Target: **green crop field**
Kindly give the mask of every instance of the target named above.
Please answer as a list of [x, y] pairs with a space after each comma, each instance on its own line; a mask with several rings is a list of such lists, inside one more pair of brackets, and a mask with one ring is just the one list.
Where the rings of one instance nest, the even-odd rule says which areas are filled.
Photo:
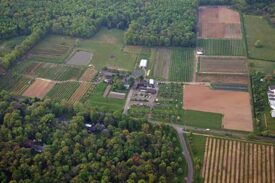
[[245, 46], [243, 40], [216, 39], [199, 39], [197, 42], [197, 46], [201, 48], [203, 48], [204, 52], [205, 55], [222, 56], [245, 56]]
[[85, 70], [85, 68], [83, 67], [78, 67], [65, 65], [57, 64], [52, 64], [46, 63], [48, 64], [43, 64], [43, 65], [39, 67], [34, 71], [36, 76], [43, 78], [54, 80], [60, 80], [60, 81], [73, 79], [75, 80], [79, 79]]
[[187, 82], [192, 81], [194, 68], [194, 49], [190, 48], [175, 48], [173, 49], [172, 50], [172, 61], [170, 67], [169, 76], [169, 80], [174, 81], [183, 81]]
[[[270, 25], [263, 17], [259, 16], [244, 15], [244, 24], [245, 30], [248, 49], [248, 54], [249, 58], [257, 59], [262, 60], [270, 60], [275, 61], [275, 32], [275, 28]], [[254, 45], [258, 39], [260, 42], [258, 46]]]
[[68, 36], [49, 35], [33, 48], [28, 55], [28, 60], [44, 62], [59, 63], [63, 63], [67, 57], [71, 52], [76, 43], [76, 42], [75, 38], [67, 37]]
[[184, 113], [183, 117], [184, 119], [183, 123], [184, 125], [200, 127], [201, 128], [220, 129], [222, 125], [222, 121], [223, 115], [221, 114], [205, 112], [188, 110], [185, 110]]
[[51, 89], [47, 95], [49, 97], [56, 100], [68, 100], [76, 90], [79, 86], [80, 84], [77, 82], [67, 82], [65, 83], [58, 83]]
[[93, 53], [93, 55], [92, 64], [95, 65], [96, 69], [99, 70], [106, 66], [119, 69], [130, 70], [134, 69], [136, 62], [136, 60], [137, 54], [129, 53], [124, 52], [123, 49], [124, 45], [123, 40], [123, 31], [117, 30], [112, 30], [102, 29], [94, 38], [82, 40], [79, 44], [79, 48], [85, 50], [87, 50]]
[[89, 97], [87, 97], [86, 104], [92, 107], [97, 108], [103, 108], [110, 111], [116, 111], [120, 110], [122, 111], [125, 101], [125, 100], [116, 99], [112, 98], [105, 98], [104, 99], [103, 94], [107, 85], [104, 83], [99, 83], [91, 93]]

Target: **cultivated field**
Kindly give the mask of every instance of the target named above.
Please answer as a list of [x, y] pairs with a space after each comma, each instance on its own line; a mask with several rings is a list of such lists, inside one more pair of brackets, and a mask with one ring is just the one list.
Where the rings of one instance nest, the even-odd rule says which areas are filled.
[[217, 6], [213, 7], [201, 6], [203, 7], [199, 7], [199, 18], [198, 25], [199, 29], [198, 34], [198, 38], [223, 39], [241, 39], [242, 37], [241, 25], [240, 21], [240, 17], [239, 13], [233, 10], [223, 6]]
[[79, 87], [81, 85], [77, 82], [66, 82], [64, 83], [58, 83], [48, 92], [47, 96], [48, 96], [53, 99], [58, 100], [69, 100], [70, 98], [75, 92]]
[[85, 66], [89, 65], [89, 64], [91, 61], [93, 57], [93, 54], [85, 51], [77, 50], [79, 51], [74, 52], [72, 56], [70, 57], [66, 63], [68, 64], [77, 65], [81, 65]]
[[82, 82], [81, 84], [80, 82], [80, 86], [75, 91], [71, 97], [70, 97], [68, 102], [72, 104], [74, 104], [76, 102], [81, 100], [81, 99], [90, 88], [91, 87], [91, 83], [86, 82]]
[[198, 85], [185, 85], [184, 88], [183, 105], [184, 109], [189, 110], [194, 110], [208, 112], [219, 113], [224, 115], [222, 127], [226, 129], [238, 130], [245, 131], [253, 131], [253, 125], [251, 109], [250, 102], [250, 96], [248, 92], [231, 91], [217, 90], [213, 90], [206, 86]]
[[248, 72], [248, 67], [245, 58], [231, 57], [207, 57], [201, 56], [203, 57], [199, 57], [199, 72], [208, 73], [230, 73], [235, 74], [233, 73], [247, 74]]
[[48, 36], [44, 39], [29, 52], [27, 57], [28, 59], [29, 60], [45, 62], [62, 63], [63, 63], [66, 58], [70, 53], [75, 45], [75, 39], [70, 37], [53, 35], [49, 35], [51, 36]]
[[[245, 15], [244, 18], [244, 24], [246, 35], [247, 44], [248, 50], [248, 55], [250, 58], [262, 60], [270, 60], [275, 61], [275, 51], [274, 53], [275, 47], [275, 28], [271, 26], [267, 20], [263, 17], [257, 16]], [[257, 40], [259, 40], [261, 46], [257, 48], [256, 46], [255, 48], [255, 44]]]
[[244, 141], [241, 141], [225, 139], [209, 137], [207, 137], [205, 146], [204, 161], [202, 172], [202, 177], [204, 177], [204, 182], [214, 183], [219, 182], [225, 183], [229, 182], [240, 183], [244, 182], [259, 183], [261, 182], [266, 183], [270, 183], [275, 182], [275, 147], [271, 145], [255, 144]]
[[124, 52], [132, 54], [139, 54], [143, 48], [140, 46], [138, 46], [128, 45], [124, 47], [123, 50]]
[[211, 73], [209, 74], [201, 73], [197, 73], [196, 76], [196, 82], [204, 82], [219, 83], [232, 84], [236, 84], [247, 85], [249, 83], [249, 79], [248, 75], [241, 74], [215, 74]]
[[30, 84], [28, 84], [32, 81], [29, 79], [24, 77], [20, 77], [20, 78], [11, 89], [12, 94], [17, 95], [22, 95], [24, 91], [28, 88]]
[[154, 69], [153, 74], [155, 78], [161, 79], [164, 80], [168, 80], [169, 78], [169, 72], [171, 61], [171, 50], [167, 48], [161, 48], [157, 49], [155, 60], [154, 67]]
[[81, 76], [84, 71], [85, 68], [84, 67], [80, 67], [62, 64], [42, 63], [41, 62], [39, 63], [35, 62], [25, 69], [24, 74], [53, 80], [58, 80], [62, 81], [67, 80], [77, 80]]
[[86, 70], [80, 78], [79, 80], [81, 81], [85, 81], [89, 82], [90, 81], [96, 76], [97, 72], [94, 67], [89, 67], [91, 68], [87, 68]]
[[44, 98], [48, 93], [55, 85], [55, 83], [49, 80], [41, 79], [36, 79], [31, 85], [31, 86], [27, 88], [23, 94], [23, 96], [30, 97]]
[[100, 70], [104, 67], [108, 67], [113, 68], [125, 70], [131, 70], [135, 68], [137, 54], [124, 52], [123, 49], [124, 48], [123, 35], [124, 32], [120, 30], [111, 30], [103, 29], [92, 38], [90, 39], [81, 40], [79, 44], [77, 49], [81, 49], [89, 51], [89, 52], [93, 53], [93, 58], [91, 63], [96, 67], [96, 70]]
[[245, 50], [244, 41], [242, 40], [230, 39], [224, 40], [226, 39], [199, 39], [197, 42], [198, 47], [203, 48], [204, 53], [205, 55], [222, 56], [244, 56], [246, 55]]
[[194, 54], [194, 49], [190, 48], [175, 48], [173, 49], [172, 50], [172, 60], [170, 66], [169, 76], [169, 80], [174, 81], [183, 81], [188, 82], [192, 81], [193, 77], [194, 69], [194, 59], [195, 61]]

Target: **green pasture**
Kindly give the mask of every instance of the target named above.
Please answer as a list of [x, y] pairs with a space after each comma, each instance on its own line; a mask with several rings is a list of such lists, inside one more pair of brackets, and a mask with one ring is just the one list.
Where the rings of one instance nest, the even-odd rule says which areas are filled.
[[[248, 54], [249, 58], [251, 58], [261, 60], [266, 60], [275, 61], [275, 28], [271, 25], [268, 22], [265, 18], [260, 16], [244, 15], [244, 24], [247, 43], [248, 49]], [[258, 46], [256, 43], [258, 41], [259, 40]]]

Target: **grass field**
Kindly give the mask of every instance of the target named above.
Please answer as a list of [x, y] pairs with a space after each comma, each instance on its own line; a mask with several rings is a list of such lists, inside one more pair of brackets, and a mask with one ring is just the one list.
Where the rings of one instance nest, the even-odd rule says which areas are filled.
[[170, 67], [169, 76], [169, 80], [174, 81], [183, 81], [188, 82], [192, 81], [194, 68], [194, 49], [190, 48], [175, 48], [173, 49], [172, 50], [172, 61]]
[[47, 63], [38, 67], [34, 72], [36, 76], [43, 78], [54, 80], [61, 80], [61, 81], [65, 80], [69, 80], [73, 79], [75, 80], [79, 79], [85, 70], [85, 68], [83, 67], [77, 67], [65, 65], [57, 64], [51, 64]]
[[101, 70], [102, 68], [106, 66], [119, 69], [130, 70], [134, 69], [136, 63], [136, 59], [137, 55], [124, 52], [123, 49], [124, 45], [123, 40], [123, 31], [117, 30], [111, 30], [103, 29], [97, 34], [93, 38], [89, 39], [82, 40], [79, 44], [79, 48], [85, 50], [92, 52], [93, 54], [92, 64], [95, 66], [97, 70]]
[[[275, 28], [270, 25], [263, 17], [259, 16], [244, 15], [244, 24], [248, 49], [248, 54], [249, 58], [257, 59], [262, 60], [270, 60], [275, 61], [275, 51], [274, 53], [275, 47]], [[254, 44], [258, 40], [260, 40], [262, 47], [258, 48], [256, 48]]]
[[54, 86], [49, 92], [47, 95], [49, 97], [56, 100], [69, 100], [69, 99], [77, 89], [80, 85], [78, 82], [68, 82], [64, 83], [59, 83]]
[[27, 60], [56, 63], [63, 63], [68, 55], [70, 54], [72, 50], [75, 45], [75, 38], [68, 37], [64, 36], [52, 35], [50, 35], [46, 37], [40, 42], [29, 52]]
[[183, 124], [186, 125], [190, 126], [194, 126], [202, 128], [219, 129], [222, 127], [222, 121], [223, 115], [221, 114], [204, 112], [188, 110], [185, 110], [183, 116], [184, 120]]
[[193, 162], [195, 165], [195, 169], [194, 182], [198, 183], [202, 183], [203, 181], [201, 175], [201, 171], [203, 163], [204, 157], [205, 147], [206, 141], [206, 137], [204, 136], [199, 135], [187, 134], [186, 137], [189, 147], [190, 147], [193, 160]]
[[274, 162], [275, 153], [274, 155], [275, 148], [273, 145], [261, 144], [257, 144], [245, 141], [241, 141], [229, 139], [217, 138], [211, 137], [207, 137], [206, 141], [202, 173], [202, 177], [204, 177], [204, 183], [221, 182], [275, 182], [275, 160]]
[[6, 54], [8, 53], [15, 48], [15, 46], [21, 43], [26, 37], [27, 36], [18, 36], [20, 37], [16, 37], [6, 40], [0, 40], [0, 57], [2, 57]]
[[107, 85], [105, 83], [101, 83], [99, 84], [98, 84], [90, 95], [86, 100], [86, 104], [92, 107], [97, 108], [103, 108], [107, 110], [114, 111], [122, 110], [125, 102], [124, 100], [109, 98], [105, 98], [104, 99], [103, 94]]
[[204, 52], [205, 55], [222, 56], [245, 56], [245, 46], [243, 40], [224, 39], [199, 39], [197, 42], [197, 46], [201, 48], [203, 48]]
[[256, 60], [249, 60], [249, 66], [251, 71], [257, 71], [262, 72], [268, 74], [275, 74], [275, 62], [270, 61]]

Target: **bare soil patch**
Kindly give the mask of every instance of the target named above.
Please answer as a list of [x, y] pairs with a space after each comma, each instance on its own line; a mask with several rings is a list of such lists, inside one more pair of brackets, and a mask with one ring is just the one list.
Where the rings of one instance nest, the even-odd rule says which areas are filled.
[[87, 81], [88, 82], [92, 80], [95, 76], [97, 72], [95, 68], [94, 67], [90, 68], [86, 69], [86, 70], [83, 74], [79, 80], [82, 81]]
[[246, 131], [253, 131], [253, 125], [251, 109], [250, 102], [250, 96], [248, 92], [229, 91], [219, 90], [213, 90], [206, 86], [198, 85], [185, 85], [184, 88], [184, 109], [189, 110], [194, 110], [208, 112], [220, 113], [224, 115], [223, 124], [223, 128], [228, 129]]
[[162, 78], [163, 79], [168, 80], [169, 76], [169, 72], [171, 61], [171, 50], [169, 49], [163, 48], [159, 48], [161, 49], [157, 49], [155, 65], [154, 66], [154, 76], [158, 78]]
[[216, 73], [241, 73], [246, 74], [248, 73], [248, 69], [246, 60], [245, 58], [231, 57], [200, 57], [199, 59], [199, 63], [200, 69], [199, 67], [199, 72]]
[[31, 97], [44, 98], [50, 90], [54, 87], [55, 83], [53, 81], [49, 80], [40, 79], [36, 79], [31, 85], [31, 86], [27, 88], [27, 89], [23, 94], [23, 96]]
[[239, 13], [227, 7], [221, 6], [210, 6], [212, 7], [206, 6], [201, 6], [203, 7], [199, 7], [199, 13], [198, 30], [199, 28], [198, 37], [201, 38], [208, 38], [219, 39], [217, 38], [223, 39], [221, 38], [230, 39], [241, 39], [242, 37], [241, 26], [240, 17]]
[[73, 56], [69, 58], [69, 60], [65, 63], [69, 64], [76, 65], [82, 65], [86, 66], [87, 65], [91, 62], [93, 55], [92, 53], [84, 51], [76, 51], [73, 55]]

